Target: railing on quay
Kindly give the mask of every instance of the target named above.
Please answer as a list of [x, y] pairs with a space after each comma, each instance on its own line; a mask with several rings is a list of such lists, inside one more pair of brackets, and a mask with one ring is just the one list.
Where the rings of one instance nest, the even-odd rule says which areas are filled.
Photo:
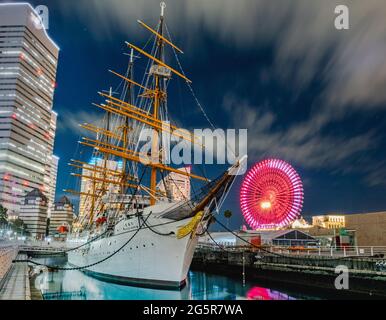
[[1, 291], [9, 275], [12, 266], [12, 262], [16, 257], [18, 253], [18, 250], [16, 246], [12, 246], [8, 244], [4, 245], [5, 244], [0, 244], [0, 291]]
[[259, 251], [263, 254], [278, 254], [285, 255], [308, 256], [340, 257], [360, 257], [367, 258], [371, 257], [376, 258], [386, 258], [386, 246], [333, 246], [330, 247], [326, 246], [279, 246], [269, 245], [255, 246], [249, 245], [242, 246], [230, 245], [229, 243], [225, 244], [217, 243], [219, 244], [209, 243], [199, 243], [197, 247], [198, 250], [220, 251], [224, 250], [233, 252], [252, 251]]
[[78, 298], [82, 300], [86, 300], [87, 296], [86, 290], [83, 286], [80, 291], [68, 292], [61, 291], [57, 292], [47, 292], [42, 294], [44, 300], [73, 300], [74, 298]]

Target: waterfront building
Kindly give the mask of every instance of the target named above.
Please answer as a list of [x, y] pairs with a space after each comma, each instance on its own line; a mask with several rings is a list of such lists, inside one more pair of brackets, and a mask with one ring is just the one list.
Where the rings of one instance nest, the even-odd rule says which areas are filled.
[[299, 217], [301, 218], [295, 220], [289, 227], [289, 228], [294, 229], [308, 229], [312, 227], [303, 217]]
[[345, 216], [343, 215], [324, 215], [320, 216], [314, 216], [312, 219], [312, 225], [316, 227], [321, 227], [327, 229], [337, 229], [344, 228], [345, 226]]
[[245, 246], [248, 242], [255, 246], [265, 245], [268, 246], [301, 246], [306, 247], [311, 245], [314, 246], [318, 244], [318, 240], [314, 237], [305, 232], [298, 230], [293, 230], [289, 229], [287, 230], [281, 230], [267, 231], [261, 230], [257, 231], [253, 230], [244, 230], [236, 232], [237, 236], [229, 232], [217, 232], [211, 233], [211, 237], [206, 236], [199, 240], [201, 244], [210, 244], [215, 245], [212, 238], [216, 241], [217, 244], [225, 246]]
[[[309, 229], [310, 234], [314, 234], [318, 236], [321, 233], [327, 235], [333, 239], [339, 237], [338, 242], [342, 242], [345, 237], [350, 237], [349, 242], [350, 245], [365, 246], [386, 246], [386, 212], [375, 212], [371, 213], [349, 214], [317, 216], [313, 218], [313, 228]], [[341, 235], [342, 232], [349, 235]], [[325, 231], [329, 229], [331, 232]]]
[[355, 230], [356, 241], [356, 245], [361, 246], [386, 246], [386, 212], [372, 212], [374, 213], [352, 214], [345, 215], [345, 219], [346, 223], [345, 225], [346, 229]]
[[305, 247], [311, 245], [317, 245], [318, 242], [317, 239], [311, 236], [307, 233], [303, 231], [297, 230], [278, 230], [272, 231], [261, 232], [261, 242], [263, 245], [286, 246], [303, 246]]
[[262, 238], [261, 233], [260, 231], [248, 230], [243, 230], [239, 232], [238, 233], [238, 237], [236, 237], [236, 246], [246, 246], [248, 241], [248, 243], [250, 243], [255, 246], [261, 246], [262, 244]]
[[49, 235], [53, 237], [56, 240], [64, 240], [67, 233], [71, 231], [74, 218], [74, 207], [68, 197], [64, 196], [54, 203], [54, 206], [51, 212], [50, 222], [49, 227]]
[[38, 189], [50, 198], [52, 193], [53, 159], [53, 151], [57, 116], [52, 110], [53, 97], [56, 84], [56, 75], [59, 51], [58, 47], [49, 37], [38, 15], [28, 3], [13, 3], [11, 4], [0, 4], [0, 32], [1, 36], [0, 47], [0, 203], [7, 208], [10, 216], [17, 217], [26, 192]]
[[[191, 192], [190, 177], [173, 172], [170, 172], [164, 179], [160, 181], [157, 187], [159, 191], [167, 196], [174, 201], [188, 201], [191, 197]], [[189, 167], [183, 168], [177, 170], [191, 174], [191, 168]]]
[[22, 204], [19, 217], [24, 223], [26, 227], [26, 230], [30, 237], [34, 239], [43, 240], [46, 235], [47, 222], [48, 214], [48, 198], [44, 195], [40, 189], [34, 189], [27, 193]]
[[199, 238], [199, 243], [204, 245], [208, 244], [213, 245], [217, 245], [212, 241], [214, 240], [218, 244], [222, 246], [236, 246], [236, 239], [235, 235], [230, 232], [213, 232], [212, 231], [211, 236], [207, 235], [204, 236]]

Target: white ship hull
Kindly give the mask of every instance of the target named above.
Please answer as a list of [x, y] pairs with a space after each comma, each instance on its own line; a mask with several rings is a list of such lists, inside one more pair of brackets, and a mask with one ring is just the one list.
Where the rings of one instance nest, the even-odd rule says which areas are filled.
[[[137, 217], [123, 220], [116, 225], [113, 235], [99, 239], [83, 247], [68, 253], [68, 261], [72, 266], [81, 267], [94, 265], [82, 270], [86, 273], [100, 280], [122, 284], [149, 287], [179, 289], [185, 285], [187, 277], [197, 242], [197, 237], [191, 234], [181, 239], [177, 239], [177, 231], [190, 222], [192, 218], [174, 222], [161, 218], [154, 217], [152, 213], [145, 223], [152, 228], [147, 228], [143, 226], [143, 220], [139, 220]], [[79, 238], [68, 241], [72, 247], [77, 247], [88, 240]], [[117, 253], [103, 262], [97, 263], [113, 254]], [[140, 226], [142, 226], [138, 233], [134, 236]], [[124, 244], [134, 237], [127, 245]]]

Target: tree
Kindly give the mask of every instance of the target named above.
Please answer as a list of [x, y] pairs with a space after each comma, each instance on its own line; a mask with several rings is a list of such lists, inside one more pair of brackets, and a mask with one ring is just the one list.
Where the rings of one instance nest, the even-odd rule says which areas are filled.
[[47, 220], [46, 229], [46, 237], [48, 237], [50, 232], [49, 233], [50, 229], [49, 231], [50, 225], [50, 220], [52, 219], [48, 218]]
[[9, 211], [0, 204], [0, 226], [7, 226], [8, 224], [8, 215], [7, 212]]
[[227, 220], [227, 226], [229, 230], [229, 224], [230, 220], [233, 215], [233, 214], [230, 210], [226, 210], [224, 213], [224, 216]]
[[24, 235], [26, 231], [26, 226], [23, 220], [19, 219], [16, 219], [12, 224], [11, 226], [13, 231], [19, 233], [20, 233]]

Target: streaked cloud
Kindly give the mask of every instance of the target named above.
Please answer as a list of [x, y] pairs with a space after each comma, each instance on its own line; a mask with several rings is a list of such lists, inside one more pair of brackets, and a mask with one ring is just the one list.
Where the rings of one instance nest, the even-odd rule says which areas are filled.
[[[386, 49], [386, 23], [384, 19], [386, 12], [386, 2], [377, 0], [338, 0], [320, 0], [316, 1], [302, 0], [283, 1], [261, 0], [200, 0], [190, 1], [168, 0], [167, 5], [167, 19], [173, 34], [184, 40], [184, 46], [194, 45], [197, 49], [202, 29], [228, 45], [238, 47], [255, 47], [266, 44], [274, 45], [274, 70], [276, 77], [289, 82], [300, 91], [317, 77], [323, 79], [325, 83], [323, 98], [328, 106], [338, 109], [342, 113], [372, 107], [384, 108], [386, 104], [386, 92], [383, 88], [386, 81], [386, 63], [384, 56]], [[155, 22], [159, 14], [159, 0], [111, 0], [107, 1], [93, 0], [80, 0], [75, 7], [63, 2], [63, 9], [69, 14], [78, 14], [97, 37], [113, 37], [117, 31], [127, 32], [128, 36], [137, 36], [142, 30], [135, 24], [138, 18], [150, 23]], [[335, 6], [346, 3], [350, 10], [350, 31], [338, 31], [334, 28]]]
[[[243, 100], [228, 94], [224, 100], [225, 109], [229, 111], [234, 127], [240, 123], [246, 124], [249, 131], [248, 152], [250, 157], [254, 159], [269, 157], [279, 157], [295, 163], [306, 168], [315, 169], [327, 169], [331, 171], [337, 172], [337, 168], [345, 168], [344, 164], [353, 160], [358, 154], [372, 150], [377, 147], [378, 142], [374, 138], [375, 132], [366, 132], [352, 136], [345, 136], [322, 134], [321, 128], [325, 125], [325, 120], [318, 115], [310, 118], [303, 122], [295, 123], [284, 129], [273, 129], [277, 117], [270, 112], [261, 112], [259, 106], [254, 106]], [[237, 114], [230, 112], [236, 108], [238, 110]], [[358, 171], [364, 171], [363, 168], [358, 168]]]
[[[323, 132], [329, 124], [338, 124], [352, 114], [364, 115], [386, 109], [386, 58], [386, 2], [377, 0], [316, 0], [312, 1], [306, 0], [199, 0], [191, 1], [169, 0], [167, 4], [167, 23], [173, 35], [183, 41], [182, 47], [199, 50], [203, 31], [224, 44], [238, 49], [255, 50], [266, 46], [273, 47], [273, 64], [258, 81], [275, 80], [289, 87], [294, 96], [306, 91], [317, 80], [322, 89], [314, 99], [319, 107], [309, 106], [309, 117], [304, 121], [291, 123], [284, 129], [274, 128], [279, 119], [277, 115], [238, 97], [227, 95], [222, 108], [226, 111], [236, 106], [244, 111], [233, 114], [235, 128], [249, 128], [249, 153], [253, 156], [280, 156], [308, 168], [328, 168], [332, 171], [342, 168], [351, 169], [343, 165], [378, 147], [376, 123], [373, 131], [353, 134], [348, 133], [344, 136]], [[108, 0], [78, 0], [76, 6], [69, 6], [63, 1], [63, 10], [80, 16], [86, 26], [97, 37], [113, 38], [117, 31], [127, 33], [127, 37], [142, 37], [142, 31], [135, 22], [138, 18], [152, 25], [159, 15], [159, 0]], [[350, 10], [350, 31], [338, 31], [334, 28], [335, 6], [346, 4]], [[358, 168], [373, 182], [383, 176], [367, 166]]]
[[103, 114], [96, 112], [90, 112], [82, 111], [74, 112], [68, 111], [64, 111], [59, 114], [58, 125], [57, 130], [60, 132], [67, 132], [65, 133], [71, 132], [72, 134], [85, 136], [88, 132], [84, 129], [79, 126], [85, 123], [93, 124], [99, 126], [103, 119]]

